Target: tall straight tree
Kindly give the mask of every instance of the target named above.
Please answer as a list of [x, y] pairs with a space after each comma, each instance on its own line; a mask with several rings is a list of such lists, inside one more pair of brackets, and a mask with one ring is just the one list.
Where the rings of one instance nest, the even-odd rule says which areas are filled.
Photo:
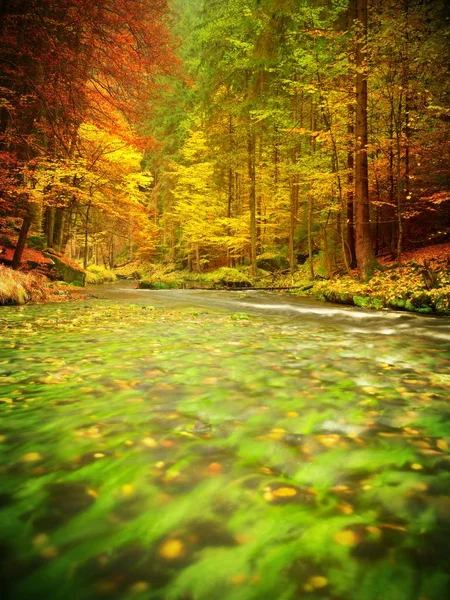
[[367, 77], [367, 0], [356, 0], [356, 15], [359, 29], [356, 47], [356, 119], [355, 134], [356, 138], [355, 175], [355, 246], [358, 272], [361, 280], [367, 280], [370, 276], [376, 263], [375, 255], [373, 247], [372, 234], [370, 218], [370, 209], [368, 179], [368, 158], [367, 154], [368, 132], [367, 105], [368, 96]]

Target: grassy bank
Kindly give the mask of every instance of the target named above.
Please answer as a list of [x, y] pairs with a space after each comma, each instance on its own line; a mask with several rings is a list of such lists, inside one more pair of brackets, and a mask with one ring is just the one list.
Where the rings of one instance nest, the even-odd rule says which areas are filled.
[[40, 276], [30, 273], [22, 273], [0, 265], [0, 305], [21, 305], [30, 302], [42, 302], [47, 299], [48, 293], [46, 283], [46, 279]]
[[31, 272], [22, 272], [0, 265], [0, 306], [12, 306], [33, 303], [60, 302], [82, 299], [86, 297], [86, 292], [78, 286], [65, 283], [60, 281], [56, 282], [50, 281], [44, 276]]

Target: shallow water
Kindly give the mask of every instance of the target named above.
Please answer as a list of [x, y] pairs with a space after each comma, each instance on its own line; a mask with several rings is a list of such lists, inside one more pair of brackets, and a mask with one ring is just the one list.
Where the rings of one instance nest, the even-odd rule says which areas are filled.
[[0, 311], [1, 441], [0, 501], [1, 587], [10, 598], [120, 599], [124, 598], [224, 600], [317, 598], [332, 600], [348, 599], [440, 600], [448, 596], [450, 513], [449, 405], [450, 377], [450, 320], [389, 312], [370, 312], [323, 304], [297, 297], [250, 292], [138, 291], [121, 284], [100, 289], [108, 299], [69, 304], [4, 308]]

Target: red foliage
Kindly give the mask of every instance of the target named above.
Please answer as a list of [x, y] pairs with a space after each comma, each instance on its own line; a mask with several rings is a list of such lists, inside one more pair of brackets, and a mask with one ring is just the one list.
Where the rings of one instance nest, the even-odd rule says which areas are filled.
[[[30, 262], [38, 264], [36, 265], [52, 264], [51, 260], [43, 255], [41, 251], [30, 249], [25, 249], [22, 256], [22, 262]], [[0, 255], [0, 260], [7, 262], [11, 262], [14, 254], [14, 249], [4, 248]]]
[[[171, 36], [169, 32], [167, 0], [10, 0], [0, 9], [0, 86], [2, 93], [0, 132], [0, 213], [13, 210], [15, 214], [26, 201], [18, 192], [24, 182], [23, 165], [32, 165], [33, 157], [46, 154], [52, 157], [71, 156], [76, 152], [78, 127], [84, 121], [91, 121], [118, 134], [117, 120], [125, 116], [128, 122], [138, 124], [148, 109], [152, 97], [156, 93], [158, 77], [175, 69], [177, 62], [171, 50]], [[136, 135], [135, 145], [148, 146], [149, 141]]]

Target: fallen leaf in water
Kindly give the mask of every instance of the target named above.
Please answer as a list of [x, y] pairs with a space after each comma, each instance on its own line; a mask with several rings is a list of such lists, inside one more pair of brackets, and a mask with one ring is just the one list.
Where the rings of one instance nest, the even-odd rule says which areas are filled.
[[280, 488], [273, 490], [272, 493], [275, 497], [283, 498], [295, 496], [297, 495], [297, 490], [293, 488], [287, 487], [280, 487]]
[[131, 484], [126, 484], [121, 487], [121, 491], [124, 496], [130, 496], [134, 494], [135, 492], [135, 486]]
[[168, 560], [172, 560], [183, 556], [185, 552], [185, 548], [181, 540], [177, 539], [169, 539], [160, 546], [159, 550], [159, 554]]
[[40, 554], [43, 558], [49, 559], [54, 558], [58, 555], [58, 551], [55, 547], [51, 546], [48, 546], [41, 551]]
[[154, 448], [158, 445], [156, 441], [152, 438], [150, 437], [146, 437], [141, 440], [141, 443], [145, 446], [149, 448]]
[[222, 465], [219, 463], [217, 463], [213, 462], [208, 465], [208, 471], [213, 474], [220, 474], [222, 469]]
[[328, 579], [322, 576], [313, 576], [309, 578], [304, 587], [304, 589], [308, 588], [307, 591], [311, 591], [308, 589], [311, 588], [311, 590], [320, 589], [326, 587], [328, 584]]
[[447, 451], [449, 449], [449, 445], [447, 441], [443, 439], [441, 439], [437, 441], [436, 445], [439, 449], [443, 451]]
[[149, 589], [149, 585], [147, 582], [143, 581], [139, 581], [131, 585], [129, 589], [131, 594], [139, 594], [145, 592]]
[[353, 531], [349, 530], [344, 530], [337, 533], [334, 537], [335, 542], [341, 545], [348, 546], [352, 546], [358, 542], [358, 537]]
[[244, 583], [248, 580], [247, 575], [243, 574], [238, 574], [231, 579], [232, 584], [237, 585], [239, 585]]
[[336, 506], [339, 512], [349, 515], [349, 514], [353, 514], [354, 510], [354, 507], [350, 504], [346, 502], [342, 502]]
[[37, 535], [32, 538], [32, 542], [34, 546], [41, 546], [46, 545], [49, 539], [48, 535], [44, 533], [42, 533]]
[[40, 453], [36, 452], [31, 452], [24, 454], [22, 457], [22, 461], [27, 462], [35, 462], [41, 460], [42, 460], [42, 456]]

